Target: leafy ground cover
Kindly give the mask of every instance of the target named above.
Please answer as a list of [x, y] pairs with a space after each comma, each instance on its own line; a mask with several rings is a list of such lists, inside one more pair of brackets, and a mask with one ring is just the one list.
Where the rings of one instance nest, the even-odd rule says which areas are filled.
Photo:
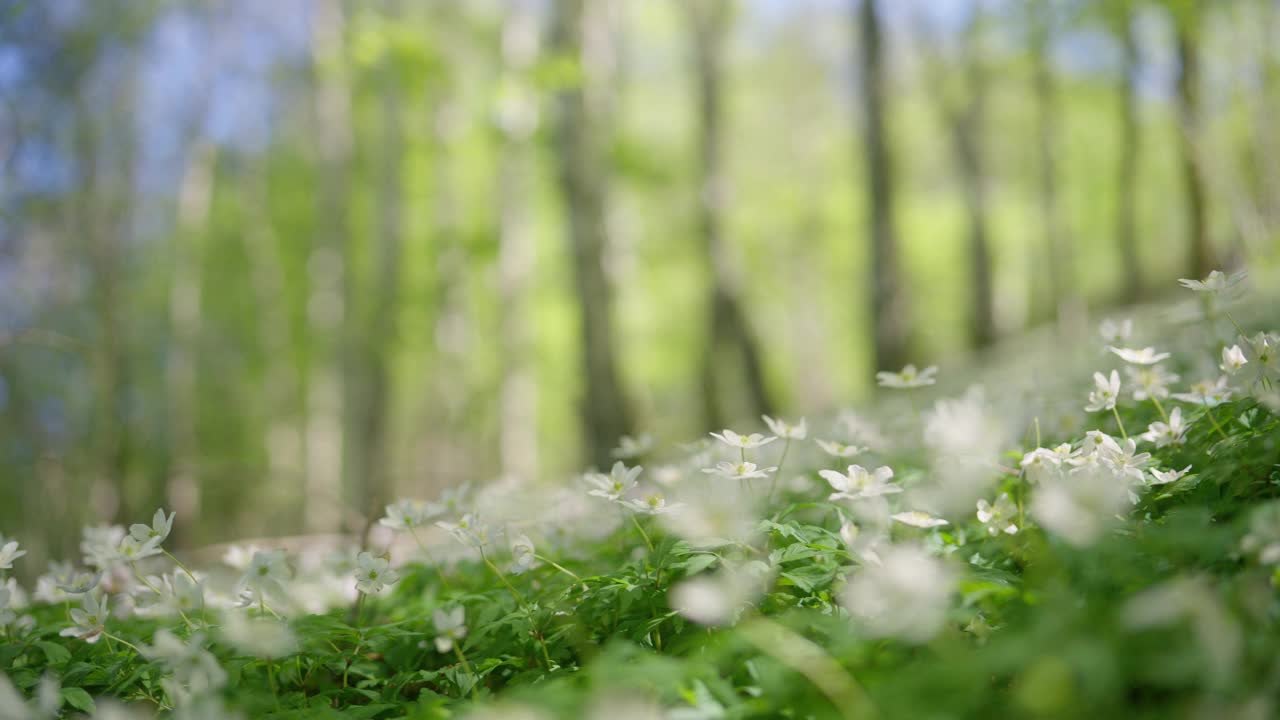
[[[1242, 278], [1217, 275], [1188, 285], [1203, 311], [1189, 342], [1172, 349], [1122, 319], [1103, 323], [1093, 374], [1069, 378], [1077, 391], [1063, 412], [1026, 419], [1023, 393], [989, 383], [946, 398], [931, 392], [940, 370], [908, 368], [877, 378], [894, 397], [879, 410], [823, 423], [765, 419], [766, 433], [719, 432], [691, 445], [664, 447], [645, 437], [623, 439], [617, 466], [554, 489], [502, 483], [429, 501], [403, 500], [391, 505], [364, 547], [303, 550], [233, 547], [220, 568], [188, 568], [163, 548], [176, 518], [159, 510], [150, 524], [85, 529], [80, 565], [54, 564], [28, 592], [10, 578], [1, 592], [0, 718], [176, 716], [183, 718], [760, 718], [1175, 717], [1273, 717], [1280, 688], [1280, 401], [1280, 336], [1239, 326], [1229, 310]], [[11, 571], [24, 555], [18, 541], [0, 540], [0, 569]]]

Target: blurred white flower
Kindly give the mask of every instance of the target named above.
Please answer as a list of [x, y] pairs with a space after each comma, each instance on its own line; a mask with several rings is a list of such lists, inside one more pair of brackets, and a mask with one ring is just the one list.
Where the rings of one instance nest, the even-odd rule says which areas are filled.
[[61, 592], [72, 595], [84, 594], [97, 586], [102, 577], [102, 570], [90, 571], [86, 570], [76, 571], [67, 566], [66, 573], [54, 576], [56, 587]]
[[105, 630], [105, 622], [109, 616], [108, 599], [105, 594], [100, 599], [93, 593], [87, 593], [82, 600], [82, 606], [78, 608], [72, 608], [69, 612], [73, 625], [60, 631], [59, 635], [63, 637], [75, 637], [89, 643], [96, 643]]
[[776, 419], [764, 414], [762, 418], [772, 433], [776, 436], [787, 439], [800, 440], [807, 438], [807, 424], [805, 418], [801, 418], [798, 423], [793, 425], [781, 419]]
[[1169, 445], [1185, 443], [1186, 426], [1183, 422], [1180, 407], [1175, 407], [1169, 414], [1167, 423], [1159, 421], [1150, 423], [1147, 431], [1139, 436], [1144, 440], [1154, 443], [1159, 449]]
[[642, 466], [636, 466], [628, 469], [623, 462], [617, 461], [613, 466], [609, 475], [598, 473], [589, 473], [583, 476], [586, 482], [594, 487], [588, 494], [614, 501], [618, 500], [636, 485], [638, 477], [642, 470]]
[[155, 536], [145, 540], [139, 540], [130, 534], [122, 539], [117, 550], [118, 557], [127, 563], [132, 563], [161, 554], [158, 540]]
[[993, 504], [981, 498], [977, 503], [977, 519], [986, 526], [989, 535], [994, 536], [1003, 533], [1011, 535], [1018, 533], [1018, 527], [1014, 520], [1017, 515], [1017, 507], [1007, 493], [1002, 493]]
[[1147, 347], [1139, 349], [1121, 348], [1112, 346], [1107, 349], [1116, 355], [1126, 362], [1136, 365], [1153, 365], [1162, 361], [1170, 357], [1170, 353], [1166, 352], [1162, 353], [1157, 353], [1153, 347]]
[[1209, 407], [1215, 407], [1229, 400], [1233, 394], [1227, 386], [1228, 380], [1224, 375], [1214, 379], [1207, 379], [1193, 384], [1187, 393], [1173, 393], [1172, 397], [1182, 402]]
[[701, 575], [683, 581], [673, 586], [668, 595], [668, 602], [673, 609], [688, 620], [704, 625], [721, 625], [733, 621], [738, 612], [765, 591], [773, 575], [768, 565], [760, 561], [750, 561], [741, 565], [725, 564], [714, 573]]
[[438, 521], [437, 526], [447, 531], [457, 540], [464, 545], [478, 549], [485, 549], [489, 544], [489, 530], [476, 513], [466, 513], [455, 522]]
[[903, 492], [902, 488], [890, 482], [894, 475], [892, 468], [885, 466], [878, 467], [872, 472], [857, 464], [848, 466], [846, 474], [830, 470], [820, 470], [819, 474], [836, 491], [828, 497], [829, 502], [844, 499], [859, 499]]
[[1216, 294], [1231, 288], [1237, 284], [1246, 277], [1246, 273], [1241, 271], [1228, 276], [1218, 270], [1212, 270], [1204, 280], [1186, 279], [1179, 279], [1178, 282], [1184, 287], [1197, 292]]
[[220, 632], [223, 639], [241, 653], [260, 658], [278, 658], [291, 654], [297, 650], [296, 636], [284, 621], [267, 618], [252, 618], [242, 613], [226, 613]]
[[80, 547], [86, 565], [106, 570], [122, 561], [118, 551], [120, 544], [126, 535], [126, 530], [121, 526], [84, 527], [82, 531], [82, 539]]
[[19, 544], [17, 540], [4, 543], [0, 548], [0, 570], [8, 570], [13, 568], [13, 561], [27, 554], [25, 550], [19, 549]]
[[375, 556], [364, 550], [357, 555], [356, 562], [355, 577], [357, 582], [356, 586], [358, 591], [367, 594], [376, 594], [382, 591], [386, 585], [397, 583], [400, 578], [399, 574], [389, 566], [389, 559]]
[[654, 440], [652, 436], [648, 434], [642, 434], [637, 436], [623, 435], [619, 440], [619, 447], [612, 451], [613, 457], [621, 459], [631, 459], [639, 457], [648, 452], [654, 446]]
[[1128, 340], [1132, 333], [1133, 329], [1133, 321], [1130, 317], [1120, 320], [1114, 320], [1110, 318], [1105, 318], [1100, 324], [1099, 329], [1099, 333], [1103, 340], [1110, 345], [1121, 341]]
[[139, 600], [140, 610], [147, 614], [172, 615], [198, 611], [204, 606], [203, 586], [183, 572], [148, 577], [149, 586]]
[[740, 435], [732, 430], [726, 429], [721, 433], [710, 432], [711, 436], [716, 438], [726, 445], [741, 450], [754, 449], [779, 439], [775, 436], [767, 436], [757, 433], [746, 435]]
[[1280, 501], [1273, 500], [1255, 509], [1250, 516], [1249, 531], [1242, 540], [1241, 547], [1247, 553], [1256, 555], [1259, 562], [1265, 565], [1280, 565]]
[[856, 456], [868, 450], [868, 448], [850, 444], [846, 444], [836, 441], [830, 441], [817, 438], [816, 442], [823, 451], [832, 456], [838, 458], [845, 459]]
[[898, 389], [907, 389], [932, 385], [936, 383], [935, 376], [938, 370], [937, 366], [930, 366], [918, 371], [914, 364], [908, 364], [897, 373], [885, 371], [876, 372], [877, 384], [882, 387]]
[[880, 552], [882, 564], [865, 566], [855, 573], [841, 593], [840, 600], [863, 632], [872, 637], [896, 637], [908, 642], [923, 643], [935, 635], [945, 622], [955, 578], [953, 571], [941, 559], [931, 556], [924, 548], [914, 545], [888, 545]]
[[512, 538], [510, 547], [512, 555], [512, 563], [509, 570], [514, 574], [522, 574], [541, 565], [536, 557], [535, 547], [531, 539], [524, 533]]
[[1068, 475], [1041, 483], [1033, 494], [1029, 508], [1030, 513], [1041, 526], [1078, 546], [1086, 546], [1093, 543], [1116, 519], [1117, 514], [1127, 510], [1131, 502], [1127, 482], [1111, 468], [1101, 462], [1081, 466]]
[[1259, 332], [1251, 338], [1246, 338], [1250, 353], [1257, 364], [1257, 372], [1261, 375], [1280, 371], [1280, 335], [1267, 332]]
[[385, 516], [378, 521], [380, 525], [396, 530], [410, 530], [424, 526], [434, 518], [444, 513], [443, 505], [431, 504], [411, 499], [401, 499], [396, 502], [385, 507]]
[[891, 515], [892, 520], [911, 526], [919, 528], [931, 528], [943, 526], [950, 524], [944, 519], [935, 517], [925, 512], [919, 511], [905, 511]]
[[1171, 373], [1158, 364], [1151, 366], [1126, 366], [1125, 370], [1129, 383], [1134, 386], [1132, 396], [1135, 401], [1142, 401], [1152, 398], [1164, 398], [1169, 396], [1168, 386], [1178, 381], [1181, 377], [1176, 374]]
[[1222, 348], [1222, 361], [1219, 367], [1222, 371], [1228, 375], [1233, 375], [1239, 371], [1248, 361], [1243, 351], [1238, 344]]
[[662, 493], [651, 493], [639, 499], [628, 499], [622, 501], [622, 505], [633, 511], [641, 514], [660, 515], [679, 510], [683, 505], [679, 503], [668, 505]]
[[156, 510], [150, 526], [143, 524], [135, 524], [130, 527], [129, 533], [140, 545], [151, 541], [157, 547], [163, 543], [171, 533], [174, 520], [176, 513], [170, 513], [167, 517], [163, 508]]
[[1095, 385], [1094, 389], [1089, 394], [1089, 403], [1084, 409], [1089, 412], [1105, 411], [1114, 409], [1120, 392], [1120, 379], [1117, 371], [1112, 370], [1108, 377], [1099, 372], [1095, 372], [1093, 376]]
[[204, 648], [204, 636], [197, 632], [184, 641], [166, 629], [160, 629], [154, 633], [152, 645], [139, 648], [145, 657], [159, 662], [173, 674], [173, 680], [180, 688], [166, 685], [166, 690], [180, 690], [191, 696], [200, 695], [220, 689], [226, 684], [227, 676], [215, 657]]
[[704, 468], [703, 473], [712, 474], [728, 479], [743, 480], [757, 478], [767, 478], [769, 473], [776, 471], [777, 467], [760, 468], [754, 463], [748, 461], [736, 462], [721, 461], [713, 468]]
[[285, 596], [285, 583], [289, 581], [291, 575], [283, 549], [255, 551], [239, 582], [240, 588], [250, 591], [253, 595], [255, 602], [262, 602], [265, 597], [281, 598]]
[[839, 533], [850, 553], [864, 564], [881, 565], [882, 560], [878, 552], [878, 548], [888, 543], [888, 535], [882, 529], [874, 529], [869, 532], [853, 521], [845, 521], [841, 526]]
[[708, 486], [704, 484], [699, 488], [691, 488], [681, 495], [682, 503], [678, 510], [658, 516], [658, 521], [665, 529], [696, 547], [714, 547], [734, 542], [748, 542], [755, 533], [759, 523], [759, 516], [750, 496], [740, 484]]
[[1150, 485], [1160, 485], [1172, 483], [1182, 478], [1191, 470], [1192, 466], [1188, 465], [1180, 470], [1173, 470], [1163, 471], [1155, 468], [1148, 470], [1152, 478], [1148, 483]]
[[453, 649], [456, 642], [465, 637], [467, 633], [467, 629], [465, 625], [465, 609], [461, 606], [457, 606], [446, 612], [442, 609], [436, 609], [433, 614], [433, 623], [438, 634], [434, 641], [438, 652], [445, 653]]

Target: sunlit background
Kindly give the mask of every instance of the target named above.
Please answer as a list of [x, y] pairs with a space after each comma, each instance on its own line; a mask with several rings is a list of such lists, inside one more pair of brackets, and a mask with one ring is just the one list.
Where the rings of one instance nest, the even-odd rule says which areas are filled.
[[342, 0], [0, 0], [0, 532], [21, 537], [34, 558], [73, 555], [81, 524], [145, 519], [159, 505], [178, 510], [177, 541], [186, 548], [243, 537], [355, 530], [388, 498], [501, 477], [554, 480], [606, 459], [624, 432], [676, 443], [733, 422], [755, 427], [761, 412], [814, 416], [870, 399], [874, 370], [953, 360], [1045, 324], [1076, 338], [1112, 308], [1171, 292], [1176, 278], [1274, 261], [1280, 250], [1280, 3], [1272, 1], [1044, 0], [510, 0], [346, 2]]

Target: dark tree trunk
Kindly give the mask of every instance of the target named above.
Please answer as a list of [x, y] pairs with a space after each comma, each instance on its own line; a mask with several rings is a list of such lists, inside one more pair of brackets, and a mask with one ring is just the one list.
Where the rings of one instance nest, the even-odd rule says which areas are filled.
[[872, 262], [868, 286], [871, 291], [874, 357], [876, 369], [897, 369], [905, 363], [907, 353], [909, 310], [900, 272], [893, 212], [893, 167], [886, 124], [884, 49], [877, 0], [861, 0], [857, 7], [858, 51], [863, 118], [863, 149], [866, 168], [867, 209], [872, 250]]
[[1184, 18], [1177, 21], [1177, 54], [1179, 66], [1177, 81], [1177, 99], [1181, 126], [1181, 160], [1187, 221], [1188, 239], [1187, 272], [1194, 278], [1204, 277], [1215, 266], [1208, 234], [1206, 189], [1197, 148], [1200, 136], [1199, 49], [1195, 34], [1198, 30], [1194, 22]]
[[991, 345], [996, 338], [989, 232], [985, 160], [982, 138], [986, 106], [987, 78], [980, 37], [982, 19], [976, 16], [967, 34], [965, 69], [967, 81], [967, 95], [960, 108], [950, 113], [953, 145], [969, 218], [968, 245], [970, 260], [970, 340], [973, 347], [982, 348]]
[[[1042, 258], [1048, 284], [1045, 293], [1037, 289], [1038, 281], [1032, 281], [1031, 317], [1035, 321], [1041, 321], [1051, 314], [1061, 322], [1064, 318], [1074, 274], [1073, 257], [1060, 213], [1057, 176], [1058, 106], [1058, 91], [1050, 55], [1053, 26], [1049, 7], [1043, 3], [1036, 5], [1032, 42], [1033, 76], [1033, 92], [1036, 99], [1038, 132], [1037, 136], [1041, 213], [1041, 221], [1044, 231]], [[1031, 276], [1037, 279], [1042, 275], [1038, 272]]]
[[691, 0], [687, 5], [691, 25], [697, 87], [698, 127], [698, 219], [710, 284], [708, 298], [709, 319], [708, 346], [703, 357], [702, 380], [704, 399], [704, 421], [707, 427], [719, 428], [725, 425], [727, 412], [720, 393], [720, 359], [736, 355], [741, 360], [750, 412], [755, 415], [772, 413], [764, 380], [760, 350], [743, 308], [723, 246], [723, 215], [727, 190], [723, 161], [723, 54], [728, 28], [730, 7], [726, 0]]
[[1133, 31], [1131, 14], [1126, 9], [1120, 18], [1117, 30], [1123, 44], [1122, 80], [1120, 110], [1119, 160], [1117, 181], [1116, 238], [1121, 253], [1125, 282], [1123, 297], [1130, 302], [1138, 301], [1144, 293], [1137, 234], [1137, 201], [1138, 161], [1141, 139], [1138, 122], [1138, 97], [1136, 77], [1140, 62], [1137, 41]]
[[[605, 150], [603, 133], [593, 112], [594, 86], [589, 65], [583, 61], [584, 77], [579, 85], [563, 88], [557, 94], [554, 133], [559, 184], [563, 197], [581, 325], [581, 358], [585, 389], [581, 412], [585, 449], [592, 464], [606, 468], [611, 461], [611, 451], [620, 436], [631, 431], [630, 410], [621, 388], [614, 351], [612, 321], [613, 290], [605, 274], [604, 261], [607, 239], [605, 210], [606, 204]], [[582, 58], [584, 25], [599, 20], [585, 11], [584, 0], [555, 0], [552, 36], [552, 50], [567, 57]]]

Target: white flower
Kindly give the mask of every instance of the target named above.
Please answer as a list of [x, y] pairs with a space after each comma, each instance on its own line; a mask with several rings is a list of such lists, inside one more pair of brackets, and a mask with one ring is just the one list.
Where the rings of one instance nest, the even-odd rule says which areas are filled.
[[1117, 445], [1116, 451], [1107, 446], [1098, 452], [1100, 459], [1120, 476], [1138, 483], [1144, 482], [1144, 469], [1151, 459], [1150, 453], [1136, 453], [1136, 440], [1130, 438]]
[[1188, 465], [1180, 470], [1174, 470], [1164, 471], [1152, 468], [1149, 472], [1153, 479], [1149, 481], [1149, 485], [1160, 485], [1172, 483], [1182, 478], [1191, 470], [1192, 466]]
[[877, 549], [888, 542], [887, 534], [882, 531], [864, 532], [861, 526], [852, 521], [845, 521], [840, 528], [839, 534], [851, 553], [865, 564], [878, 565], [882, 564], [882, 560]]
[[589, 495], [605, 498], [616, 502], [627, 492], [636, 486], [637, 478], [642, 470], [642, 466], [637, 466], [627, 469], [623, 462], [619, 461], [613, 465], [610, 475], [606, 475], [599, 473], [589, 473], [584, 476], [585, 480], [596, 488], [589, 491]]
[[758, 529], [760, 516], [752, 501], [752, 497], [741, 484], [708, 484], [704, 483], [689, 487], [689, 491], [681, 496], [684, 502], [678, 512], [671, 512], [657, 516], [659, 523], [671, 533], [684, 539], [692, 546], [702, 548], [719, 546], [732, 542], [748, 542]]
[[1151, 347], [1147, 347], [1140, 349], [1119, 348], [1111, 345], [1108, 349], [1127, 363], [1138, 365], [1153, 365], [1162, 361], [1170, 357], [1170, 352], [1158, 353]]
[[736, 449], [744, 450], [757, 448], [779, 439], [775, 436], [765, 436], [758, 433], [754, 433], [747, 435], [741, 435], [729, 429], [725, 429], [722, 433], [710, 433], [710, 435], [718, 439], [725, 444]]
[[1239, 345], [1233, 345], [1228, 348], [1224, 347], [1222, 351], [1222, 362], [1219, 367], [1222, 371], [1228, 375], [1233, 375], [1241, 369], [1248, 361]]
[[1002, 493], [992, 505], [984, 499], [977, 500], [977, 519], [987, 527], [988, 534], [994, 536], [1002, 532], [1011, 535], [1018, 533], [1018, 528], [1014, 520], [1017, 514], [1017, 508], [1007, 493]]
[[200, 610], [204, 604], [203, 585], [184, 573], [176, 573], [149, 577], [148, 582], [152, 587], [148, 588], [149, 594], [139, 599], [143, 610], [162, 615], [176, 615]]
[[378, 521], [383, 526], [397, 530], [410, 530], [424, 526], [433, 518], [442, 514], [444, 510], [443, 506], [410, 499], [401, 499], [396, 502], [385, 507], [385, 516]]
[[489, 530], [476, 513], [466, 513], [455, 522], [440, 521], [435, 524], [448, 532], [461, 543], [479, 549], [483, 549], [489, 545]]
[[1127, 484], [1113, 469], [1104, 464], [1095, 463], [1082, 466], [1072, 473], [1040, 484], [1032, 496], [1029, 511], [1041, 526], [1078, 546], [1090, 545], [1116, 518], [1117, 514], [1127, 509], [1131, 502]]
[[1099, 327], [1099, 332], [1103, 340], [1109, 344], [1113, 344], [1119, 341], [1126, 340], [1131, 336], [1133, 329], [1133, 320], [1128, 317], [1119, 321], [1108, 318], [1102, 321]]
[[919, 528], [930, 528], [944, 526], [950, 524], [946, 520], [935, 517], [927, 513], [920, 511], [907, 511], [894, 514], [890, 517], [896, 521], [911, 526]]
[[509, 570], [514, 574], [521, 574], [539, 566], [534, 545], [530, 538], [524, 534], [520, 534], [511, 540], [512, 565]]
[[1215, 407], [1231, 399], [1232, 393], [1227, 387], [1228, 380], [1224, 375], [1214, 380], [1203, 380], [1192, 385], [1188, 393], [1173, 393], [1172, 398], [1188, 403], [1210, 407]]
[[180, 687], [176, 688], [180, 693], [186, 692], [193, 696], [200, 695], [219, 689], [226, 684], [227, 676], [215, 657], [204, 648], [204, 636], [198, 633], [184, 641], [166, 629], [160, 629], [155, 632], [152, 645], [139, 648], [145, 657], [158, 661], [173, 673], [173, 680]]
[[1280, 371], [1280, 336], [1273, 333], [1260, 332], [1251, 338], [1246, 338], [1251, 354], [1258, 364], [1258, 372], [1263, 373]]
[[643, 455], [649, 451], [654, 445], [654, 441], [651, 435], [647, 434], [642, 434], [635, 437], [628, 435], [623, 435], [619, 440], [619, 447], [612, 451], [613, 457], [623, 459], [632, 459]]
[[681, 582], [672, 587], [668, 595], [668, 604], [680, 615], [696, 623], [711, 626], [722, 625], [733, 621], [735, 615], [757, 596], [763, 593], [772, 573], [768, 565], [760, 561], [751, 561], [739, 566], [725, 563], [716, 573], [700, 575]]
[[103, 569], [111, 567], [120, 562], [119, 547], [126, 534], [125, 528], [118, 526], [84, 527], [82, 531], [82, 540], [80, 544], [80, 549], [84, 556], [86, 565]]
[[757, 478], [767, 478], [769, 473], [776, 471], [777, 467], [760, 468], [754, 463], [745, 461], [736, 463], [726, 461], [718, 462], [715, 468], [704, 468], [703, 473], [714, 474], [729, 479], [737, 479], [741, 480]]
[[399, 574], [389, 567], [389, 561], [385, 558], [375, 556], [364, 550], [357, 555], [355, 575], [358, 591], [367, 594], [376, 594], [382, 591], [386, 585], [397, 583], [400, 578]]
[[101, 570], [95, 571], [75, 571], [68, 565], [64, 573], [55, 574], [53, 579], [57, 589], [66, 594], [78, 595], [88, 592], [97, 586], [101, 579], [103, 574]]
[[1185, 437], [1186, 427], [1182, 420], [1181, 407], [1175, 407], [1169, 415], [1167, 423], [1158, 421], [1150, 424], [1147, 431], [1140, 436], [1144, 440], [1155, 443], [1158, 449], [1169, 445], [1185, 443]]
[[868, 448], [850, 444], [845, 444], [841, 442], [818, 439], [816, 441], [820, 448], [831, 456], [844, 459], [856, 456], [868, 450]]
[[6, 542], [0, 549], [0, 569], [5, 570], [12, 569], [12, 565], [13, 561], [27, 554], [25, 550], [20, 550], [18, 540]]
[[260, 658], [278, 658], [294, 653], [298, 647], [294, 634], [285, 622], [268, 618], [253, 618], [241, 613], [226, 613], [220, 632], [222, 638], [242, 653]]
[[160, 555], [161, 551], [157, 536], [141, 541], [130, 534], [122, 539], [117, 550], [118, 557], [127, 563], [133, 563], [146, 558]]
[[92, 593], [86, 593], [83, 599], [81, 608], [71, 608], [70, 614], [73, 625], [60, 631], [59, 635], [65, 637], [76, 637], [89, 643], [96, 643], [105, 630], [105, 622], [109, 616], [108, 599], [104, 594], [100, 600]]
[[1246, 276], [1243, 271], [1228, 276], [1218, 270], [1212, 270], [1204, 280], [1182, 279], [1177, 280], [1182, 286], [1197, 292], [1216, 294], [1228, 289], [1240, 282]]
[[853, 576], [840, 595], [841, 603], [859, 623], [860, 629], [868, 635], [876, 637], [893, 636], [912, 643], [924, 643], [943, 627], [955, 578], [954, 574], [943, 561], [928, 554], [924, 548], [911, 545], [887, 546], [881, 553], [883, 564], [865, 566]]
[[1095, 387], [1089, 394], [1089, 403], [1084, 409], [1089, 412], [1101, 411], [1114, 409], [1120, 392], [1120, 381], [1118, 371], [1112, 370], [1109, 377], [1097, 371], [1093, 375]]
[[1168, 385], [1177, 382], [1180, 378], [1177, 374], [1171, 373], [1158, 364], [1153, 366], [1126, 366], [1125, 369], [1129, 382], [1135, 386], [1132, 392], [1132, 396], [1135, 401], [1142, 401], [1151, 398], [1164, 398], [1169, 396]]
[[457, 641], [465, 637], [468, 631], [465, 625], [465, 608], [458, 606], [447, 612], [442, 609], [436, 609], [433, 614], [433, 623], [438, 634], [434, 641], [438, 652], [443, 653], [449, 652], [454, 646]]
[[281, 550], [256, 551], [240, 580], [240, 587], [251, 591], [258, 601], [264, 596], [281, 597], [285, 595], [284, 585], [290, 578], [291, 574], [285, 559], [285, 552]]
[[664, 497], [660, 492], [647, 495], [641, 499], [633, 499], [623, 500], [621, 504], [634, 512], [651, 515], [660, 515], [675, 511], [682, 507], [681, 503], [668, 505]]
[[920, 371], [912, 364], [908, 364], [900, 371], [896, 373], [884, 371], [877, 372], [876, 377], [879, 386], [888, 388], [905, 389], [934, 385], [937, 381], [934, 377], [939, 369], [935, 366], [929, 366]]
[[902, 492], [901, 487], [888, 481], [895, 475], [891, 467], [885, 466], [878, 467], [872, 472], [859, 465], [850, 465], [844, 474], [830, 470], [820, 470], [819, 474], [836, 491], [829, 496], [828, 501], [836, 501], [842, 499], [856, 499], [874, 497]]
[[135, 524], [130, 527], [130, 534], [140, 545], [151, 541], [157, 547], [164, 542], [170, 534], [176, 513], [170, 513], [167, 517], [162, 507], [155, 512], [151, 526], [143, 524]]
[[805, 418], [801, 418], [797, 424], [793, 425], [781, 419], [775, 419], [764, 414], [762, 418], [772, 433], [776, 436], [788, 439], [801, 440], [807, 438], [807, 424]]

